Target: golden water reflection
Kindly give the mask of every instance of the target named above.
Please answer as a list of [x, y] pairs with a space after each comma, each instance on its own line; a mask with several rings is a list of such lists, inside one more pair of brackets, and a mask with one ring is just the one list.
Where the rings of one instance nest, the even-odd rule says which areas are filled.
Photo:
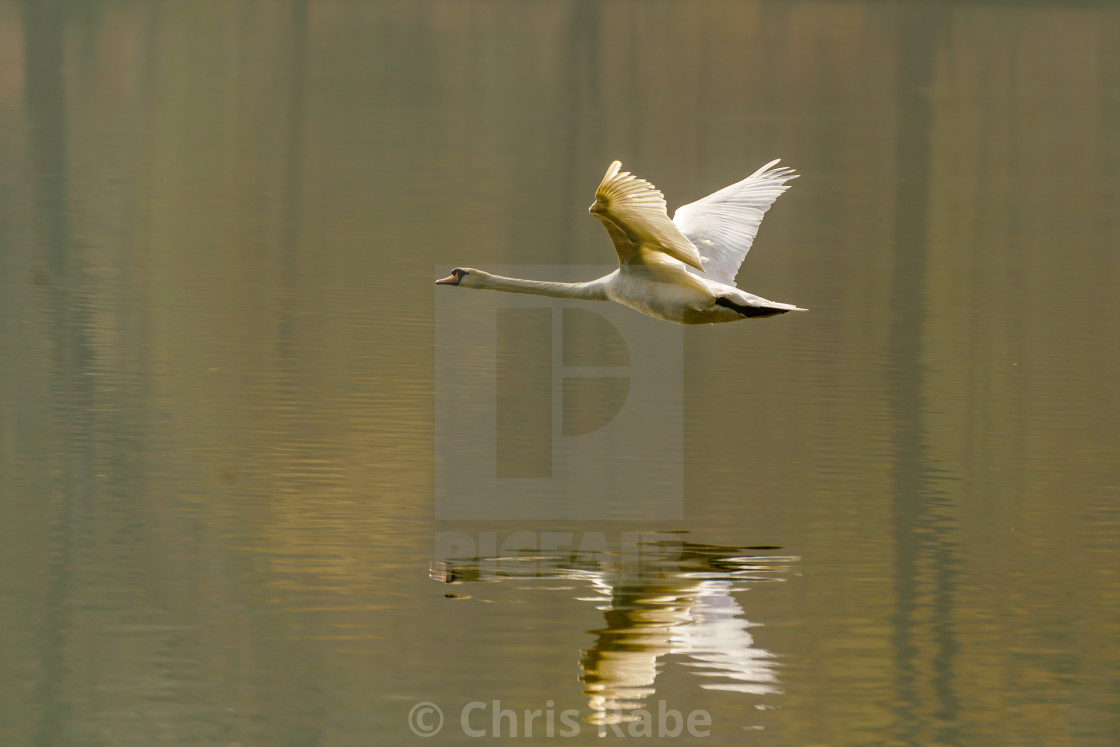
[[599, 533], [590, 532], [578, 551], [570, 553], [438, 559], [432, 562], [430, 574], [435, 581], [455, 585], [505, 581], [562, 580], [581, 582], [577, 585], [522, 586], [527, 598], [539, 593], [563, 593], [576, 601], [593, 604], [602, 614], [603, 626], [591, 631], [593, 642], [579, 654], [579, 682], [588, 701], [587, 722], [602, 725], [635, 721], [657, 691], [656, 680], [666, 667], [677, 664], [700, 679], [699, 688], [755, 696], [780, 695], [778, 656], [756, 644], [750, 630], [763, 624], [749, 620], [738, 596], [755, 584], [779, 582], [796, 573], [799, 557], [780, 554], [780, 548], [723, 546], [686, 541], [680, 534], [644, 533], [637, 542], [622, 541], [622, 547], [609, 549], [606, 542], [594, 543]]

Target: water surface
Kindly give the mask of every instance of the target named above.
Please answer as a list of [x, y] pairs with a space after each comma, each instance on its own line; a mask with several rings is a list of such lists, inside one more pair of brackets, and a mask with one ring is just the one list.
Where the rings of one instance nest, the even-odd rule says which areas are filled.
[[[771, 2], [12, 2], [0, 2], [0, 449], [0, 741], [7, 745], [400, 744], [414, 738], [406, 718], [419, 700], [447, 711], [439, 743], [474, 743], [457, 718], [468, 702], [579, 713], [579, 743], [649, 707], [710, 714], [709, 745], [1108, 745], [1120, 742], [1120, 452], [1116, 297], [1120, 294], [1120, 12], [1110, 4]], [[613, 259], [608, 237], [585, 209], [612, 158], [663, 188], [673, 207], [735, 181], [776, 156], [803, 174], [769, 214], [738, 282], [753, 293], [811, 308], [811, 313], [683, 331], [681, 442], [649, 451], [682, 472], [681, 519], [448, 520], [436, 511], [436, 320], [436, 266], [597, 265]], [[628, 476], [616, 495], [637, 502], [656, 486]], [[603, 401], [591, 397], [568, 416], [594, 418]], [[510, 350], [534, 348], [529, 334], [506, 340]]]

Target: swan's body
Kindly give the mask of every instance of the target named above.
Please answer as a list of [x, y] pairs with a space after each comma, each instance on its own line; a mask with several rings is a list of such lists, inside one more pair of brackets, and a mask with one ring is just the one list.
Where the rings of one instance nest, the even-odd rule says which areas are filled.
[[652, 184], [620, 170], [621, 162], [613, 161], [597, 191], [590, 212], [603, 223], [614, 244], [620, 263], [619, 269], [603, 277], [583, 283], [559, 283], [502, 277], [471, 268], [457, 268], [439, 284], [576, 299], [614, 301], [653, 317], [681, 324], [696, 324], [735, 321], [746, 318], [770, 316], [804, 309], [752, 295], [736, 287], [733, 280], [753, 241], [766, 210], [787, 187], [783, 184], [797, 175], [787, 168], [773, 168], [775, 160], [741, 181], [677, 210], [672, 221], [668, 218], [664, 196]]

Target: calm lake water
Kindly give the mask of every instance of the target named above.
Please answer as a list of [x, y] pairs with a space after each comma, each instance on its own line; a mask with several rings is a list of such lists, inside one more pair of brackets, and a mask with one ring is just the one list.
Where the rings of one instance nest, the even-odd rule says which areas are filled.
[[[1120, 8], [1106, 3], [626, 2], [0, 0], [0, 577], [0, 743], [7, 745], [399, 745], [445, 716], [436, 744], [477, 744], [479, 735], [576, 744], [649, 731], [703, 745], [1115, 745], [1120, 736]], [[431, 285], [448, 266], [520, 267], [538, 277], [615, 261], [608, 236], [586, 210], [611, 159], [656, 183], [674, 208], [742, 178], [776, 156], [803, 174], [769, 213], [738, 282], [750, 292], [811, 308], [810, 313], [684, 330], [624, 310], [535, 302]]]

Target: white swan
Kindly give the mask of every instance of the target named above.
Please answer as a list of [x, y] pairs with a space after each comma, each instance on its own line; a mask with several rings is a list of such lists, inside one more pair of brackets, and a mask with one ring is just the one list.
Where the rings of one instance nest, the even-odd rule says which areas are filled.
[[618, 253], [619, 269], [596, 280], [578, 283], [559, 283], [503, 277], [472, 268], [457, 268], [436, 284], [577, 299], [614, 301], [656, 318], [684, 325], [733, 321], [805, 310], [791, 304], [770, 301], [735, 287], [735, 276], [751, 246], [765, 212], [787, 187], [784, 183], [797, 176], [790, 168], [774, 168], [776, 159], [743, 180], [678, 209], [670, 221], [663, 194], [649, 182], [621, 170], [621, 162], [614, 161], [605, 174], [589, 210], [605, 227]]

